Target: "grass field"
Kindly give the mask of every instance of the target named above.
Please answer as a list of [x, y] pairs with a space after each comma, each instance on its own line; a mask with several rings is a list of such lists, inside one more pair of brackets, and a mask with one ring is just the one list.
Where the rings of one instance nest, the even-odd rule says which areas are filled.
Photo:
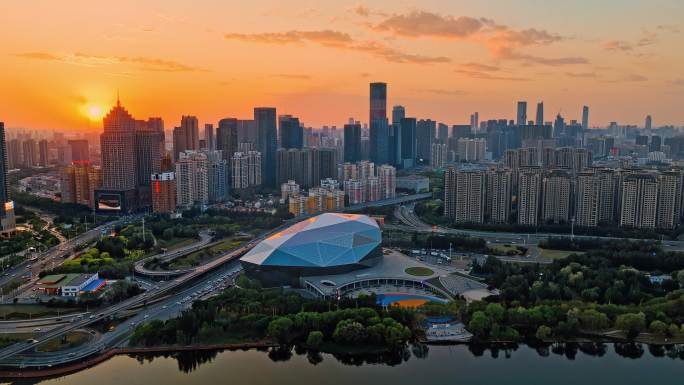
[[500, 245], [490, 246], [490, 250], [491, 248], [495, 253], [495, 255], [509, 255], [507, 254], [510, 250], [516, 252], [518, 256], [521, 252], [515, 246], [507, 244], [504, 244]]
[[582, 254], [582, 252], [571, 251], [561, 250], [554, 250], [539, 248], [540, 252], [540, 256], [543, 258], [552, 259], [562, 259], [572, 254]]
[[235, 239], [227, 239], [211, 247], [197, 251], [187, 256], [175, 260], [169, 264], [169, 268], [176, 269], [186, 268], [195, 266], [206, 260], [211, 259], [220, 254], [226, 251], [240, 246], [243, 242]]
[[434, 274], [434, 271], [428, 268], [424, 267], [410, 267], [406, 269], [405, 268], [405, 272], [410, 275], [417, 276], [430, 276]]
[[13, 305], [0, 305], [0, 319], [4, 320], [7, 319], [11, 319], [15, 320], [18, 319], [41, 318], [61, 315], [83, 311], [82, 309], [74, 308], [60, 308], [48, 307], [44, 305], [33, 304], [17, 305], [11, 304]]
[[75, 331], [76, 332], [71, 332], [65, 335], [66, 337], [66, 342], [63, 341], [62, 338], [55, 338], [44, 343], [38, 346], [36, 350], [40, 352], [54, 352], [79, 346], [85, 343], [90, 340], [91, 336], [90, 334], [85, 332]]

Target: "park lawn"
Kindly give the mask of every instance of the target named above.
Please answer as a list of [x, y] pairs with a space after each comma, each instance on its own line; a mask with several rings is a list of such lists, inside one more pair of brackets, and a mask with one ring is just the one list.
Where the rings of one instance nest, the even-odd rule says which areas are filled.
[[6, 320], [7, 319], [14, 320], [18, 319], [43, 318], [56, 316], [74, 313], [83, 311], [82, 309], [74, 308], [68, 308], [50, 307], [38, 304], [9, 304], [5, 305], [0, 305], [0, 319]]
[[175, 237], [169, 240], [159, 239], [159, 242], [164, 244], [168, 251], [172, 251], [172, 250], [187, 246], [197, 242], [197, 239], [193, 238], [181, 238]]
[[406, 269], [405, 268], [405, 272], [410, 275], [417, 276], [430, 276], [434, 274], [434, 271], [428, 268], [424, 267], [410, 267]]
[[192, 253], [186, 256], [175, 260], [169, 264], [169, 268], [178, 269], [191, 267], [200, 264], [206, 260], [212, 259], [224, 252], [240, 246], [244, 242], [237, 240], [230, 238], [232, 239], [226, 239], [215, 245]]
[[91, 339], [91, 335], [89, 333], [80, 331], [74, 331], [76, 332], [71, 332], [65, 335], [66, 339], [66, 343], [63, 343], [62, 338], [54, 338], [38, 346], [36, 350], [40, 352], [54, 352], [67, 349], [76, 347], [81, 345], [85, 343]]
[[490, 246], [490, 250], [491, 248], [495, 253], [495, 255], [498, 255], [507, 256], [509, 251], [514, 251], [520, 255], [520, 251], [515, 246], [507, 244], [503, 244], [503, 245]]
[[567, 257], [572, 254], [583, 254], [582, 252], [563, 250], [553, 250], [549, 249], [539, 248], [541, 257], [544, 258], [555, 260], [556, 259], [562, 259]]

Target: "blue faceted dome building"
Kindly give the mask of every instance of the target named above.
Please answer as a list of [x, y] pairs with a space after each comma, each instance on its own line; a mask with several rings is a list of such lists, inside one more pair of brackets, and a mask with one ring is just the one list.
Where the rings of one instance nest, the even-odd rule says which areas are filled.
[[374, 265], [382, 258], [381, 243], [382, 239], [380, 229], [376, 221], [364, 215], [333, 213], [325, 213], [297, 223], [284, 230], [273, 235], [262, 241], [240, 259], [248, 275], [258, 279], [268, 285], [290, 285], [297, 286], [300, 277], [305, 276], [339, 274]]

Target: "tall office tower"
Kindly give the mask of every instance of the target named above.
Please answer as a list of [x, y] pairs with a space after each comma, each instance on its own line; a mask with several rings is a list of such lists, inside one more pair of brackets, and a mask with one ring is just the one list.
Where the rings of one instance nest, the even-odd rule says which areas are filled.
[[280, 147], [287, 149], [300, 149], [304, 147], [303, 127], [300, 123], [299, 119], [290, 115], [281, 115], [278, 120], [279, 120]]
[[216, 133], [216, 149], [222, 152], [222, 156], [224, 160], [230, 160], [233, 154], [238, 151], [238, 143], [239, 138], [238, 131], [238, 120], [234, 118], [224, 118], [219, 121]]
[[579, 172], [576, 177], [574, 198], [575, 206], [575, 225], [582, 227], [596, 227], [599, 222], [599, 216], [601, 193], [601, 180], [592, 172]]
[[7, 144], [7, 152], [6, 156], [8, 160], [8, 166], [7, 164], [8, 169], [17, 169], [23, 166], [22, 157], [22, 149], [21, 142], [17, 139], [11, 139]]
[[416, 129], [417, 123], [415, 118], [403, 118], [400, 123], [401, 139], [401, 160], [402, 158], [401, 167], [404, 168], [410, 168], [414, 167], [417, 154], [417, 150]]
[[544, 223], [552, 223], [556, 224], [569, 222], [570, 218], [571, 186], [571, 180], [570, 176], [567, 172], [559, 170], [553, 170], [543, 180], [543, 208], [542, 217]]
[[206, 204], [209, 202], [208, 185], [208, 160], [205, 154], [190, 150], [179, 154], [179, 158], [176, 164], [176, 170], [175, 174], [176, 182], [176, 198], [177, 206], [187, 208], [197, 204]]
[[461, 161], [471, 162], [483, 160], [485, 159], [486, 141], [485, 139], [472, 139], [460, 138], [457, 142], [457, 151], [458, 159]]
[[173, 171], [153, 174], [151, 175], [152, 193], [152, 209], [153, 213], [163, 214], [166, 213], [172, 213], [176, 207], [176, 200], [177, 196], [175, 175]]
[[74, 162], [84, 162], [90, 161], [89, 148], [89, 144], [88, 140], [84, 139], [79, 139], [75, 140], [69, 140], [68, 145], [70, 152], [69, 163]]
[[214, 128], [213, 124], [205, 124], [204, 133], [205, 142], [206, 144], [206, 148], [209, 150], [217, 150], [216, 145], [214, 132]]
[[583, 106], [582, 115], [582, 130], [585, 131], [589, 129], [589, 107], [587, 106]]
[[449, 126], [443, 123], [439, 123], [437, 129], [437, 139], [440, 143], [447, 144], [448, 142], [448, 138]]
[[682, 172], [678, 170], [662, 172], [658, 177], [658, 203], [656, 221], [656, 227], [664, 229], [673, 229], [680, 224], [682, 211], [681, 205], [682, 197]]
[[136, 183], [135, 129], [135, 121], [125, 108], [121, 106], [120, 101], [117, 99], [117, 105], [103, 118], [104, 132], [100, 135], [101, 148], [103, 185], [103, 189], [121, 191], [119, 192], [134, 190]]
[[422, 119], [417, 122], [416, 129], [416, 138], [417, 142], [416, 146], [417, 150], [417, 159], [422, 159], [424, 163], [429, 164], [431, 153], [431, 147], [435, 140], [436, 130], [436, 122], [430, 119], [424, 120]]
[[208, 182], [207, 186], [208, 192], [208, 199], [210, 203], [216, 203], [226, 201], [229, 197], [229, 189], [230, 185], [229, 174], [229, 163], [224, 157], [221, 150], [206, 150], [201, 152], [207, 157], [207, 174]]
[[486, 171], [485, 219], [489, 222], [501, 224], [508, 223], [510, 214], [511, 204], [512, 178], [512, 172], [508, 170], [494, 169]]
[[46, 167], [48, 165], [49, 161], [48, 157], [49, 155], [48, 141], [44, 139], [43, 139], [39, 141], [38, 146], [39, 150], [38, 165], [42, 167]]
[[28, 168], [34, 167], [38, 165], [38, 158], [36, 152], [36, 142], [32, 139], [27, 139], [22, 143], [23, 149], [23, 165]]
[[637, 135], [635, 139], [635, 144], [639, 146], [648, 146], [649, 142], [649, 137], [646, 135]]
[[313, 173], [312, 186], [319, 186], [322, 180], [330, 178], [337, 178], [337, 167], [338, 163], [337, 152], [334, 148], [312, 148], [313, 158]]
[[651, 130], [652, 126], [652, 117], [651, 115], [647, 115], [645, 119], [645, 124], [644, 126], [646, 130]]
[[526, 170], [519, 173], [517, 201], [518, 199], [518, 224], [530, 226], [536, 226], [538, 222], [542, 189], [542, 174], [537, 170]]
[[485, 187], [486, 177], [484, 172], [480, 171], [458, 171], [450, 167], [447, 172], [448, 176], [445, 180], [445, 209], [449, 207], [449, 216], [455, 223], [484, 223], [485, 199]]
[[[136, 175], [136, 184], [138, 187], [142, 186], [149, 187], [151, 183], [150, 176], [157, 173], [161, 172], [161, 161], [164, 151], [164, 146], [162, 132], [156, 128], [148, 126], [146, 122], [141, 122], [138, 126], [135, 132]], [[151, 205], [151, 197], [149, 197], [149, 202], [144, 202]]]
[[658, 180], [656, 175], [650, 174], [633, 174], [625, 176], [622, 184], [620, 226], [635, 228], [655, 228], [657, 222]]
[[356, 162], [361, 160], [361, 126], [358, 122], [353, 124], [346, 124], [344, 127], [344, 162]]
[[379, 199], [390, 199], [396, 197], [396, 168], [392, 166], [388, 165], [382, 165], [377, 168], [377, 176], [379, 181], [380, 197]]
[[4, 123], [0, 121], [0, 235], [3, 237], [10, 237], [16, 230], [16, 222], [14, 212], [14, 204], [9, 195], [7, 176], [8, 168], [8, 164], [6, 138]]
[[232, 170], [232, 187], [236, 190], [243, 190], [252, 187], [256, 187], [261, 185], [261, 154], [257, 151], [252, 151], [245, 152], [238, 152], [233, 155], [231, 168]]
[[277, 163], [276, 159], [277, 141], [276, 116], [276, 108], [263, 107], [254, 109], [254, 117], [257, 133], [257, 148], [261, 155], [261, 164], [262, 170], [261, 174], [262, 184], [267, 187], [272, 188], [277, 187], [276, 172]]
[[479, 112], [474, 112], [474, 113], [470, 115], [470, 131], [473, 132], [478, 132], [479, 130]]
[[392, 124], [396, 125], [401, 123], [401, 120], [405, 118], [405, 107], [400, 105], [397, 105], [393, 107], [392, 114]]
[[370, 106], [369, 125], [375, 120], [387, 120], [387, 83], [370, 83]]
[[431, 146], [431, 166], [434, 168], [441, 168], [445, 167], [447, 163], [448, 149], [447, 144], [440, 143], [436, 143]]
[[372, 121], [371, 120], [369, 137], [370, 143], [370, 159], [377, 164], [385, 164], [389, 163], [389, 126], [386, 118], [379, 118]]
[[180, 153], [190, 150], [193, 151], [199, 150], [199, 134], [198, 121], [195, 116], [182, 116], [181, 120], [181, 124], [179, 127], [175, 127], [173, 131], [173, 139], [174, 159], [178, 159]]
[[525, 101], [519, 101], [517, 104], [517, 108], [516, 125], [520, 126], [528, 124], [527, 123], [527, 102]]
[[535, 125], [540, 126], [544, 125], [544, 106], [543, 102], [539, 102], [537, 105], [536, 116]]

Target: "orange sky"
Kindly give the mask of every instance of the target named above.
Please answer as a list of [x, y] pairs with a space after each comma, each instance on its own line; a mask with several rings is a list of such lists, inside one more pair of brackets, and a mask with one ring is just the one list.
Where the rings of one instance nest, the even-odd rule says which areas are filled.
[[168, 129], [180, 121], [180, 115], [197, 115], [202, 123], [214, 123], [222, 117], [250, 117], [254, 106], [276, 106], [279, 113], [296, 114], [308, 126], [341, 125], [350, 117], [367, 120], [369, 81], [388, 81], [389, 104], [404, 104], [410, 117], [431, 118], [451, 124], [467, 123], [470, 112], [479, 111], [481, 119], [514, 117], [516, 100], [528, 100], [528, 117], [534, 117], [534, 105], [543, 99], [548, 121], [560, 110], [567, 119], [579, 119], [582, 104], [591, 106], [591, 125], [604, 125], [613, 120], [627, 124], [642, 124], [645, 116], [652, 113], [655, 125], [684, 124], [684, 64], [684, 2], [677, 0], [637, 1], [633, 0], [569, 1], [504, 0], [483, 2], [435, 0], [353, 1], [265, 1], [249, 2], [209, 0], [182, 1], [168, 0], [143, 1], [27, 0], [0, 3], [0, 57], [0, 120], [10, 127], [69, 130], [101, 127], [92, 116], [114, 104], [118, 88], [122, 101], [135, 117], [163, 116]]

